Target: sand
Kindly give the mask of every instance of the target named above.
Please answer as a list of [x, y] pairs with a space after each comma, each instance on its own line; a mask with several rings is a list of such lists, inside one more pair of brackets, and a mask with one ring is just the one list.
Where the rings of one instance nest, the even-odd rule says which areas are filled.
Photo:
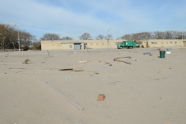
[[[178, 48], [172, 49], [170, 55], [166, 55], [165, 59], [158, 58], [160, 52], [156, 49], [140, 49], [102, 50], [68, 51], [38, 51], [16, 52], [0, 52], [0, 124], [186, 124], [186, 48]], [[122, 58], [126, 63], [113, 61], [114, 58], [119, 57], [126, 57], [129, 56], [132, 58]], [[104, 101], [97, 101], [98, 94], [104, 94], [105, 98]], [[62, 71], [59, 69], [66, 69], [71, 68], [79, 69], [82, 71]], [[142, 54], [145, 52], [151, 52], [152, 56]], [[30, 60], [28, 64], [23, 64], [26, 59]]]

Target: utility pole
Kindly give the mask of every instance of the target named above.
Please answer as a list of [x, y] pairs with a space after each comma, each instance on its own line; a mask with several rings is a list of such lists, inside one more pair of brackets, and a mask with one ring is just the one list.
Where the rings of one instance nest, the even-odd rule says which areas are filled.
[[184, 33], [183, 35], [184, 32], [182, 30], [182, 40], [184, 40]]
[[19, 31], [18, 29], [18, 39], [19, 51], [21, 51], [20, 46], [21, 46], [20, 42], [20, 38]]
[[[21, 47], [20, 38], [20, 33], [18, 29], [18, 28], [17, 29], [17, 40], [19, 49], [17, 50], [21, 51]], [[15, 26], [13, 27], [18, 27], [19, 25], [20, 24], [13, 24], [15, 23], [9, 25]], [[15, 49], [15, 44], [13, 44], [14, 46]]]

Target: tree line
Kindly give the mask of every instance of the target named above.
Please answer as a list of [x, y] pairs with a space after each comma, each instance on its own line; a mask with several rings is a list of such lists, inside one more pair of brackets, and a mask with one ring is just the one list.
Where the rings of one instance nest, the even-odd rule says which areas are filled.
[[[40, 49], [41, 47], [39, 40], [73, 40], [73, 38], [69, 36], [60, 37], [58, 34], [52, 33], [47, 33], [42, 36], [38, 41], [38, 42], [33, 42], [34, 40], [36, 41], [36, 39], [33, 35], [28, 32], [27, 32], [20, 30], [17, 29], [12, 26], [4, 24], [0, 24], [0, 49], [19, 49], [19, 45], [21, 48], [22, 49], [31, 49], [29, 48], [36, 49]], [[163, 32], [155, 31], [157, 32], [143, 32], [131, 34], [126, 34], [116, 39], [131, 40], [139, 40], [158, 39], [186, 39], [186, 32], [171, 31], [167, 31]], [[82, 40], [94, 40], [92, 39], [101, 40], [113, 40], [113, 36], [110, 34], [105, 35], [101, 34], [97, 35], [94, 39], [91, 35], [91, 34], [86, 32], [81, 35], [80, 35], [79, 39]]]
[[4, 24], [0, 24], [0, 49], [19, 49], [19, 44], [20, 42], [20, 47], [25, 49], [29, 49], [28, 48], [31, 44], [34, 37], [34, 36], [27, 32], [15, 29], [15, 28], [9, 25]]
[[[46, 35], [45, 33], [41, 39], [42, 40], [73, 40], [73, 38], [68, 36], [63, 37], [61, 38], [58, 34], [52, 33], [47, 33]], [[113, 38], [111, 34], [105, 35], [99, 34], [101, 35], [99, 35], [94, 39], [99, 40], [112, 40]], [[90, 33], [84, 33], [78, 38], [81, 40], [93, 40], [93, 39]]]
[[[131, 40], [141, 40], [158, 39], [185, 39], [186, 37], [186, 32], [170, 31], [167, 31], [163, 32], [143, 32], [131, 34], [126, 34], [116, 39]], [[48, 33], [50, 34], [46, 34], [40, 39], [45, 40], [73, 40], [73, 38], [67, 36], [62, 38], [60, 38], [60, 36], [56, 34], [52, 34]], [[94, 39], [99, 40], [113, 40], [113, 36], [111, 34], [105, 35], [99, 34], [99, 35], [94, 38]], [[93, 40], [92, 36], [88, 33], [84, 33], [78, 38], [81, 40]]]
[[170, 31], [160, 32], [156, 31], [158, 32], [143, 32], [131, 34], [126, 34], [119, 38], [119, 39], [132, 40], [142, 40], [157, 39], [185, 39], [186, 37], [186, 32]]

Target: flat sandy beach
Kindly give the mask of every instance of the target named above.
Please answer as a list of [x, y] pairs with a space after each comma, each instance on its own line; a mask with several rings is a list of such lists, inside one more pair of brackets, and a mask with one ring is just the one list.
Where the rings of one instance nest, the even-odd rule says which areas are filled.
[[[38, 51], [16, 52], [0, 52], [0, 124], [186, 124], [186, 48], [175, 48], [171, 50], [171, 54], [167, 55], [165, 59], [159, 59], [159, 51], [156, 49], [140, 49], [129, 49], [113, 50], [109, 49], [101, 50], [69, 51]], [[97, 101], [98, 94], [104, 94], [105, 98], [104, 101]], [[119, 59], [121, 61], [115, 61], [113, 60], [118, 57], [124, 57]], [[72, 69], [70, 68], [76, 69], [64, 71], [61, 69]], [[151, 54], [144, 55], [144, 52], [150, 52]], [[24, 63], [26, 59], [29, 60], [25, 63]]]

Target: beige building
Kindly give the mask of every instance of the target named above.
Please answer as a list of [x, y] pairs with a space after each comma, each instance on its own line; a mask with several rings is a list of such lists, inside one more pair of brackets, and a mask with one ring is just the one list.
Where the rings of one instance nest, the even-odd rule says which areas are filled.
[[183, 47], [184, 46], [183, 41], [184, 40], [176, 40], [178, 39], [173, 40], [169, 40], [161, 39], [163, 40], [159, 39], [161, 40], [157, 39], [159, 40], [156, 39], [154, 40], [142, 40], [142, 42], [141, 46], [146, 47], [144, 48], [152, 47], [156, 47], [154, 48], [158, 47], [156, 48], [167, 47]]
[[41, 41], [41, 50], [70, 50], [75, 49], [74, 46], [75, 48], [75, 43], [78, 44], [80, 44], [79, 47], [80, 45], [80, 48], [82, 43], [80, 42], [70, 41], [66, 42], [68, 41], [62, 41], [56, 40], [54, 41]]
[[71, 50], [76, 49], [74, 50], [87, 49], [96, 49], [113, 48], [117, 48], [117, 42], [120, 42], [117, 40], [108, 40], [110, 41], [102, 40], [87, 40], [83, 41], [79, 40], [71, 40], [67, 41], [61, 40], [56, 40], [54, 41], [41, 41], [41, 49], [44, 50]]
[[186, 47], [186, 40], [184, 41], [183, 42], [183, 46]]
[[[83, 40], [85, 41], [79, 40], [71, 40], [67, 41], [63, 40], [56, 40], [54, 41], [41, 41], [41, 49], [44, 50], [74, 50], [91, 49], [97, 49], [114, 48], [112, 49], [117, 48], [117, 43], [124, 41], [126, 40], [108, 40], [110, 41], [104, 40]], [[158, 40], [154, 39], [156, 40], [141, 40], [141, 44], [142, 43], [140, 46], [145, 48], [152, 47], [158, 48], [167, 47], [181, 47], [186, 46], [186, 40], [184, 43], [183, 40]]]

